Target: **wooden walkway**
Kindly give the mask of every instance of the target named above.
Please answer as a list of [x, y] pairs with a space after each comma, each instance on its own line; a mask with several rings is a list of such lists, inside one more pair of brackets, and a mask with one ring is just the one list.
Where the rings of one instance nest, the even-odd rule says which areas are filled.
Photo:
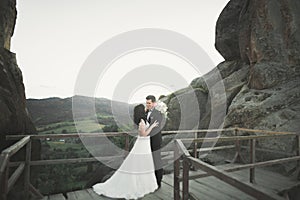
[[[233, 199], [240, 200], [249, 200], [254, 198], [244, 193], [228, 184], [221, 181], [214, 177], [210, 176], [189, 181], [189, 190], [197, 199], [220, 200], [229, 200]], [[280, 175], [280, 174], [261, 169], [262, 168], [256, 168], [256, 182], [254, 185], [269, 194], [278, 195], [278, 199], [282, 198], [277, 194], [282, 191], [290, 188], [298, 184], [299, 186], [300, 181], [295, 178], [291, 178]], [[97, 195], [92, 189], [87, 189], [85, 190], [80, 190], [67, 193], [65, 197], [63, 194], [58, 194], [44, 197], [43, 200], [106, 200], [111, 199], [106, 197]], [[158, 190], [151, 194], [149, 194], [142, 198], [144, 200], [150, 200], [173, 199], [173, 174], [169, 174], [165, 176], [164, 174], [162, 187]], [[249, 182], [249, 170], [240, 170], [242, 171], [231, 172], [230, 174], [238, 179], [243, 182]], [[199, 169], [198, 171], [190, 171], [190, 175], [201, 173]], [[222, 169], [230, 165], [224, 165], [216, 168]]]

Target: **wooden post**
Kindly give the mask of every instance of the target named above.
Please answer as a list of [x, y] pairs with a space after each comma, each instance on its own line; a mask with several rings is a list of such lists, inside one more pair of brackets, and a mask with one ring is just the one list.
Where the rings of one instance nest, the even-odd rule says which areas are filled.
[[174, 142], [174, 195], [173, 193], [174, 197], [174, 200], [179, 200], [180, 198], [180, 184], [179, 180], [180, 168], [180, 163], [179, 158], [180, 158], [176, 140]]
[[127, 151], [129, 151], [129, 136], [130, 135], [126, 134], [125, 139], [125, 151], [129, 152]]
[[[255, 143], [256, 145], [256, 141], [255, 139], [251, 139], [250, 142], [250, 163], [253, 164], [255, 163], [256, 157], [256, 153], [255, 149], [256, 147]], [[250, 182], [253, 183], [255, 182], [255, 168], [253, 167], [251, 168], [250, 169]]]
[[5, 188], [4, 190], [5, 183], [5, 179], [4, 174], [5, 176], [5, 170], [3, 174], [0, 174], [0, 200], [4, 200], [4, 197], [5, 193], [4, 195]]
[[[298, 134], [296, 137], [296, 155], [299, 156], [300, 156], [300, 133], [296, 133]], [[298, 177], [297, 177], [299, 181], [300, 179], [300, 160], [297, 161], [297, 166], [296, 167], [298, 171]]]
[[24, 184], [24, 193], [25, 199], [29, 199], [29, 193], [30, 177], [30, 169], [31, 153], [31, 140], [27, 143], [26, 147], [26, 151], [25, 166], [25, 172], [24, 179], [25, 177]]
[[[241, 157], [241, 150], [240, 141], [238, 138], [235, 142], [235, 144], [236, 152], [234, 157], [232, 161], [232, 163], [239, 162], [243, 162], [243, 159]], [[235, 129], [235, 135], [237, 138], [237, 129]]]
[[2, 178], [2, 180], [0, 180], [1, 181], [0, 184], [0, 199], [3, 200], [7, 200], [8, 188], [9, 171], [9, 161], [8, 161], [5, 169], [2, 175], [3, 175]]
[[[194, 142], [194, 147], [193, 145], [194, 150], [193, 148], [194, 158], [196, 158], [198, 157], [197, 148], [197, 142]], [[198, 137], [198, 133], [196, 131], [195, 133], [195, 139], [199, 138]]]
[[183, 162], [183, 190], [182, 192], [183, 200], [188, 200], [189, 198], [189, 171], [190, 165], [187, 157], [184, 157]]

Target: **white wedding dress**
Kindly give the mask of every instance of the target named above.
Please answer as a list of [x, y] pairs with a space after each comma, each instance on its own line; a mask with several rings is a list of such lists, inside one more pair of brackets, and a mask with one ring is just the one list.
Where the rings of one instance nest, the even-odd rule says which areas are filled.
[[[147, 194], [155, 191], [158, 187], [154, 171], [154, 166], [150, 144], [150, 136], [142, 137], [144, 136], [138, 136], [136, 141], [132, 149], [124, 161], [119, 168], [108, 180], [103, 183], [99, 183], [93, 186], [93, 190], [98, 194], [113, 198], [137, 199], [142, 197]], [[148, 128], [150, 124], [146, 124], [146, 128]]]

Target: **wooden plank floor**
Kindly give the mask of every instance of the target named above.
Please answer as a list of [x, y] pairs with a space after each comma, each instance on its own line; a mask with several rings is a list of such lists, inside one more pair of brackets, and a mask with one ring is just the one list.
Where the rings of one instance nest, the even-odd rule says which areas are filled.
[[[189, 191], [195, 196], [200, 199], [227, 200], [235, 199], [238, 200], [250, 200], [255, 199], [230, 185], [214, 177], [207, 177], [189, 181]], [[258, 168], [256, 170], [256, 182], [254, 185], [268, 193], [277, 195], [277, 193], [285, 189], [290, 188], [300, 183], [300, 181], [294, 180], [276, 173]], [[61, 194], [52, 195], [44, 198], [43, 200], [109, 200], [109, 198], [95, 194], [92, 189], [87, 189], [85, 190], [80, 190], [67, 193], [66, 197]], [[142, 198], [144, 200], [150, 200], [173, 199], [173, 174], [167, 174], [169, 175], [164, 175], [163, 180], [162, 187], [158, 190], [153, 193], [149, 194]], [[240, 171], [228, 173], [244, 182], [249, 182], [249, 170], [242, 170]], [[190, 171], [190, 175], [202, 172], [200, 171]], [[221, 166], [217, 168], [224, 168], [224, 166]]]

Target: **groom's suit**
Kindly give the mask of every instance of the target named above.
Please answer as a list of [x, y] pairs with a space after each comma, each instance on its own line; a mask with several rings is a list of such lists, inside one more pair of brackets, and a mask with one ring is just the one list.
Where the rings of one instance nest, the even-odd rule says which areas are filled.
[[[147, 119], [150, 125], [154, 123], [157, 120], [159, 123], [158, 127], [153, 128], [151, 132], [150, 133], [150, 140], [152, 153], [154, 162], [155, 170], [155, 174], [158, 186], [160, 187], [163, 174], [161, 152], [162, 137], [161, 132], [162, 114], [157, 110], [154, 108], [153, 108], [148, 118]], [[149, 110], [147, 113], [146, 111], [146, 118], [148, 115]]]

